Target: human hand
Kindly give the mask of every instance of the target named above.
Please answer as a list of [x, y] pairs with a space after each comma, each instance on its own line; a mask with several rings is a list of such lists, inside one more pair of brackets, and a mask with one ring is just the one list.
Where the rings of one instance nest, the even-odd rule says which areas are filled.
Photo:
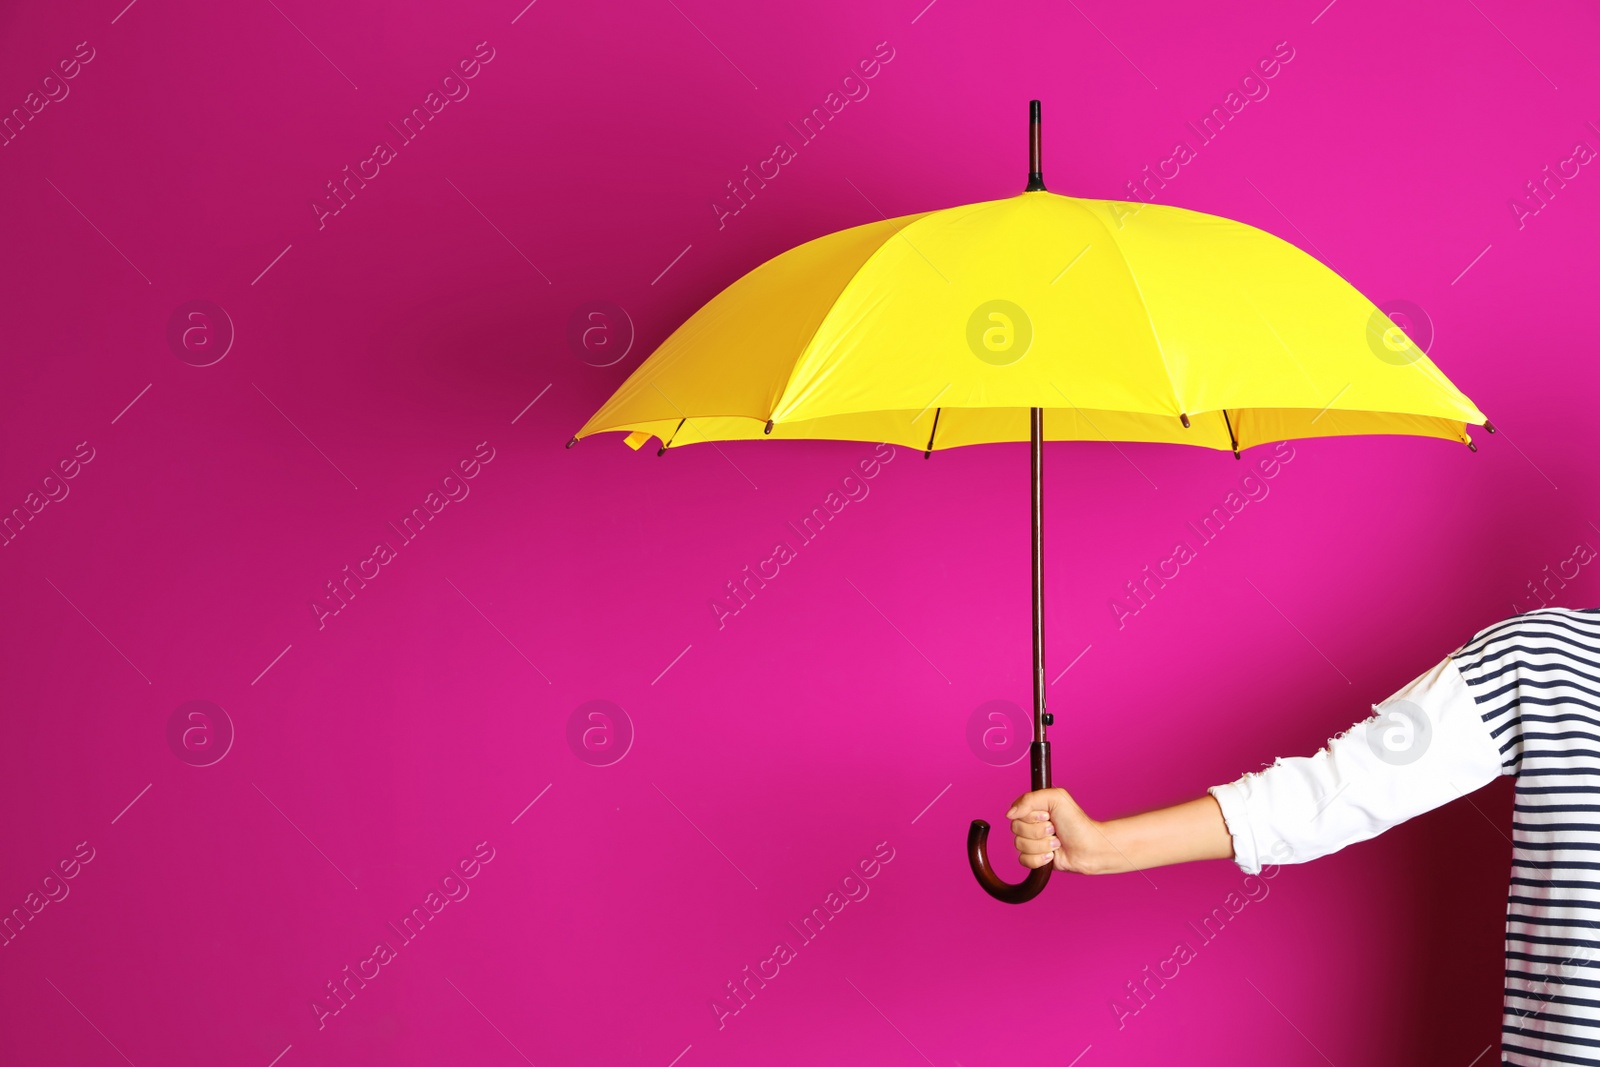
[[1091, 819], [1064, 789], [1053, 788], [1026, 793], [1019, 797], [1006, 814], [1011, 821], [1021, 864], [1031, 869], [1053, 863], [1055, 870], [1079, 873], [1098, 873], [1099, 854], [1106, 840], [1097, 823]]

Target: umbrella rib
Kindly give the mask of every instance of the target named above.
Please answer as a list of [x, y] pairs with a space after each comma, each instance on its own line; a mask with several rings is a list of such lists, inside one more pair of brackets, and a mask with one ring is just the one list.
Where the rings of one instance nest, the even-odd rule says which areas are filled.
[[[1285, 354], [1298, 369], [1308, 385], [1320, 392], [1323, 388], [1312, 377], [1308, 369], [1289, 347], [1273, 325], [1270, 319], [1255, 302], [1246, 291], [1241, 289], [1238, 294], [1249, 306], [1260, 322], [1266, 327]], [[1452, 394], [1450, 389], [1446, 387], [1432, 375], [1428, 374], [1425, 368], [1421, 366], [1422, 359], [1426, 357], [1426, 353], [1421, 353], [1418, 359], [1410, 360], [1405, 366], [1415, 369], [1436, 392], [1452, 405], [1458, 404], [1457, 396]], [[1305, 255], [1324, 268], [1333, 273], [1331, 268], [1321, 261], [1300, 250]], [[1321, 410], [1318, 417], [1339, 400], [1337, 395], [1334, 400]], [[1340, 390], [1339, 396], [1349, 389], [1353, 383], [1347, 383], [1344, 389]], [[1431, 416], [1449, 420], [1451, 416]], [[1465, 396], [1455, 389], [1456, 394]], [[1437, 367], [1432, 368], [1437, 372]]]
[[658, 452], [658, 457], [662, 456], [675, 438], [687, 420], [686, 416], [680, 419], [677, 427], [673, 430], [672, 435], [668, 440], [664, 442]]
[[[894, 236], [902, 237], [906, 242], [946, 283], [950, 285], [950, 279], [919, 249], [909, 239], [903, 236], [903, 230], [907, 228], [921, 217], [923, 217], [928, 213], [923, 213], [904, 225], [895, 229]], [[892, 224], [894, 220], [890, 219], [880, 208], [865, 195], [856, 184], [847, 177], [845, 179], [872, 208], [881, 216], [883, 220]], [[867, 264], [863, 263], [863, 267]]]
[[[718, 448], [715, 441], [709, 438], [704, 438], [705, 442], [711, 445], [724, 459], [731, 466], [755, 489], [759, 490], [759, 488], [742, 469], [729, 458], [725, 452]], [[653, 381], [649, 385], [681, 415], [680, 428], [687, 420], [687, 414], [661, 390]], [[674, 439], [677, 434], [674, 430]]]
[[1185, 410], [1184, 402], [1179, 396], [1160, 338], [1143, 293], [1141, 285], [1128, 258], [1123, 252], [1115, 236], [1095, 212], [1085, 209], [1084, 213], [1089, 216], [1104, 233], [1122, 265], [1133, 287], [1152, 340], [1155, 346], [1159, 362], [1168, 381], [1172, 396], [1180, 410]]
[[[870, 266], [884, 251], [890, 243], [889, 238], [885, 238], [857, 266], [834, 296], [827, 309], [817, 320], [817, 325], [813, 330], [790, 368], [782, 389], [779, 393], [772, 412], [769, 413], [769, 421], [774, 421], [777, 412], [785, 410], [789, 403], [791, 391], [795, 384], [797, 375], [811, 356], [818, 337], [839, 305], [845, 294], [851, 291]], [[902, 216], [898, 218], [910, 220], [898, 226], [895, 225], [898, 220], [883, 216], [882, 221], [889, 224], [892, 230], [890, 237], [900, 236], [903, 231], [935, 212], [923, 212], [908, 216]], [[862, 193], [862, 196], [882, 217], [883, 213]], [[906, 243], [916, 251], [916, 246], [906, 239]], [[934, 266], [933, 269], [943, 278], [943, 274]], [[864, 225], [877, 225], [872, 222]], [[950, 279], [944, 278], [948, 285]], [[933, 266], [930, 260], [928, 265]]]

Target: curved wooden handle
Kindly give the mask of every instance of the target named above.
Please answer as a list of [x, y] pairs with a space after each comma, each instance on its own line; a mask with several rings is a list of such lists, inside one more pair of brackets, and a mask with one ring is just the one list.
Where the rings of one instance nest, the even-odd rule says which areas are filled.
[[990, 825], [984, 820], [973, 820], [969, 828], [967, 848], [971, 869], [981, 887], [994, 899], [1011, 904], [1021, 904], [1032, 900], [1045, 888], [1053, 869], [1052, 863], [1032, 869], [1024, 881], [1016, 884], [1007, 883], [994, 872], [988, 860], [986, 849]]

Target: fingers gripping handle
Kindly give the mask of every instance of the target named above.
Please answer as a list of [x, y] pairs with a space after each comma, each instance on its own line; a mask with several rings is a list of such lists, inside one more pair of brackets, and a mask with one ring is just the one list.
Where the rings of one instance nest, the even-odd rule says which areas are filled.
[[[1053, 868], [1053, 862], [1032, 870], [1022, 882], [1014, 884], [1003, 881], [990, 865], [987, 854], [987, 840], [991, 827], [985, 820], [973, 820], [969, 828], [967, 847], [970, 867], [980, 886], [994, 899], [1013, 904], [1025, 903], [1035, 898], [1046, 886]], [[1034, 791], [1051, 788], [1050, 744], [1046, 741], [1035, 741], [1030, 744], [1031, 783]]]
[[1032, 901], [1045, 887], [1053, 870], [1050, 864], [1031, 870], [1023, 882], [1015, 884], [1004, 882], [991, 868], [987, 855], [987, 840], [991, 827], [983, 820], [973, 820], [969, 828], [967, 847], [970, 866], [980, 886], [993, 898], [1006, 903], [1019, 904]]

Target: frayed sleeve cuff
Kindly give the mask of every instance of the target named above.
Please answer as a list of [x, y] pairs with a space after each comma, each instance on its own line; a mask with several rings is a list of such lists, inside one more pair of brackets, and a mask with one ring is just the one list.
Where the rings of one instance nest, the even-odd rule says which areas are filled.
[[1246, 873], [1258, 873], [1263, 866], [1306, 862], [1369, 839], [1402, 822], [1481, 787], [1503, 773], [1502, 754], [1453, 660], [1448, 657], [1375, 708], [1373, 716], [1334, 738], [1313, 756], [1280, 758], [1269, 767], [1208, 791], [1218, 802], [1234, 845], [1234, 860]]
[[1255, 835], [1249, 821], [1244, 800], [1237, 784], [1231, 783], [1211, 787], [1208, 792], [1218, 803], [1233, 844], [1233, 860], [1247, 874], [1258, 874], [1261, 868]]

